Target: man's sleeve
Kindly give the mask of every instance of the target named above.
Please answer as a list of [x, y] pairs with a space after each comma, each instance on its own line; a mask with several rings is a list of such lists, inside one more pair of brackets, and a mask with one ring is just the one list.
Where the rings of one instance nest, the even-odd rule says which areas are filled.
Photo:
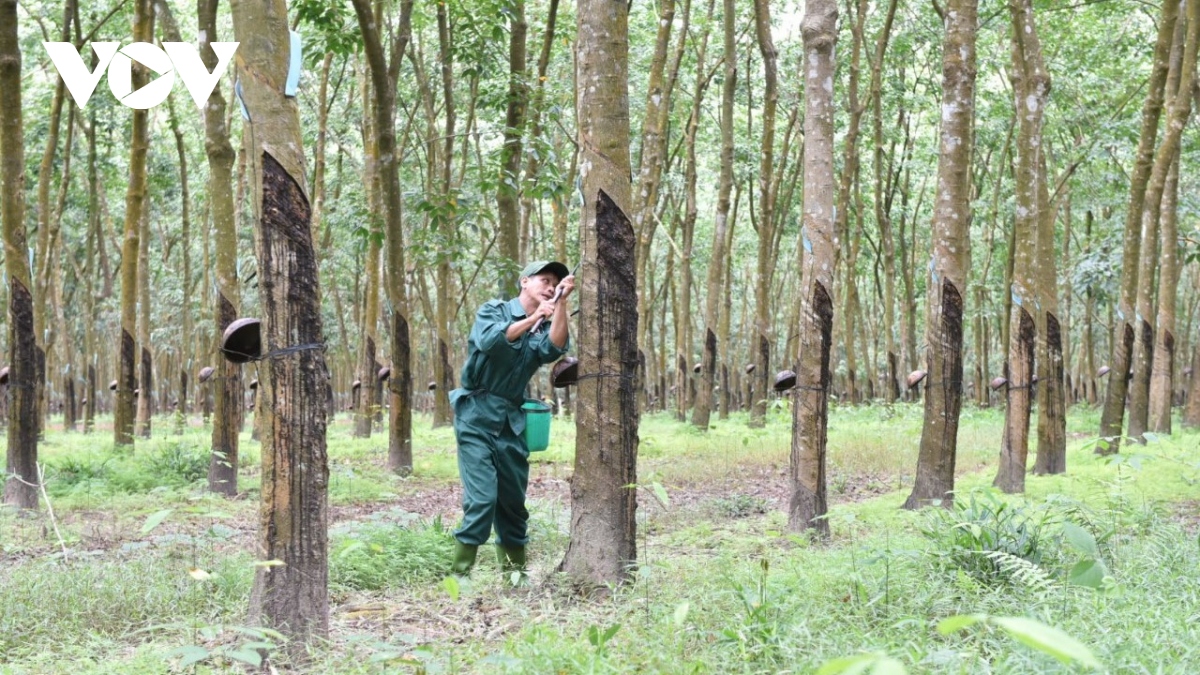
[[534, 337], [533, 344], [539, 363], [544, 365], [554, 362], [567, 353], [571, 345], [570, 335], [562, 348], [557, 347], [549, 337], [549, 329], [547, 328]]
[[503, 310], [504, 303], [499, 301], [489, 301], [477, 313], [475, 324], [472, 332], [479, 349], [491, 358], [502, 359], [510, 358], [520, 347], [520, 341], [514, 342], [509, 342], [506, 337], [506, 332], [511, 322]]

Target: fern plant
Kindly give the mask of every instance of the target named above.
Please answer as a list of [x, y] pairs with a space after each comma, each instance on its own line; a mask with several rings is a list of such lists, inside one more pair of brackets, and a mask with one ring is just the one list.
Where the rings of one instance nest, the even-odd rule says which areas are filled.
[[1017, 567], [1012, 560], [1020, 560], [1034, 567], [1041, 567], [1048, 557], [1056, 555], [1059, 549], [1058, 534], [1054, 525], [1054, 516], [1048, 511], [1025, 504], [1015, 505], [1005, 501], [993, 489], [971, 491], [965, 500], [959, 497], [950, 509], [931, 509], [921, 532], [933, 543], [929, 552], [940, 567], [964, 571], [981, 583], [992, 585], [1012, 582], [1015, 573], [1023, 571], [1023, 580], [1030, 580], [1027, 567]]

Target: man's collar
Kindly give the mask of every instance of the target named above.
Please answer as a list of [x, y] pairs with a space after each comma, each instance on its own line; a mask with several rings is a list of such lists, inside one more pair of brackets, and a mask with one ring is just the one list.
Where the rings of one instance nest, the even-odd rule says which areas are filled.
[[508, 303], [510, 311], [514, 318], [522, 318], [527, 316], [527, 313], [520, 300], [520, 295], [511, 299]]

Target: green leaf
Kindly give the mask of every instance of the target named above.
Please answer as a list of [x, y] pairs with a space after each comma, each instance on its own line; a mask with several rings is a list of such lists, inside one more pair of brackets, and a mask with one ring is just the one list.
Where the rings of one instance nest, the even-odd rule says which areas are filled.
[[1099, 550], [1095, 539], [1091, 533], [1079, 526], [1068, 522], [1063, 525], [1063, 532], [1069, 544], [1078, 551], [1094, 558], [1099, 557]]
[[1071, 570], [1069, 574], [1069, 579], [1070, 583], [1080, 586], [1096, 589], [1102, 588], [1104, 578], [1108, 572], [1101, 561], [1092, 559], [1085, 559], [1077, 563]]
[[141, 529], [141, 534], [146, 535], [162, 523], [175, 509], [165, 509], [154, 513], [147, 518]]
[[871, 675], [907, 675], [907, 670], [901, 662], [891, 657], [881, 655], [871, 670]]
[[670, 501], [666, 489], [658, 482], [651, 483], [652, 492], [665, 509], [670, 507]]
[[676, 626], [682, 627], [685, 623], [690, 610], [690, 603], [685, 601], [677, 606], [674, 612], [673, 620]]
[[237, 649], [224, 652], [228, 658], [242, 662], [255, 667], [260, 667], [262, 662], [262, 657], [260, 653], [254, 650], [248, 649]]
[[969, 615], [955, 615], [942, 620], [938, 623], [937, 630], [943, 635], [947, 635], [958, 632], [975, 624], [988, 618], [983, 614], [973, 614]]
[[454, 576], [447, 576], [442, 583], [443, 588], [451, 598], [451, 600], [457, 602], [460, 595], [460, 585], [458, 579]]
[[907, 671], [903, 664], [897, 660], [884, 654], [862, 654], [854, 656], [838, 658], [825, 663], [816, 671], [816, 675], [906, 675]]
[[1023, 617], [994, 617], [992, 621], [1020, 642], [1049, 655], [1064, 663], [1076, 662], [1089, 668], [1100, 669], [1101, 665], [1087, 646], [1060, 630], [1035, 620]]
[[208, 649], [194, 645], [190, 645], [177, 648], [167, 653], [167, 657], [172, 658], [177, 656], [182, 657], [178, 665], [180, 669], [202, 662], [210, 657], [210, 653]]
[[857, 656], [842, 657], [826, 662], [816, 671], [816, 675], [861, 675], [867, 672], [868, 668], [875, 662], [876, 657], [872, 654], [862, 654]]

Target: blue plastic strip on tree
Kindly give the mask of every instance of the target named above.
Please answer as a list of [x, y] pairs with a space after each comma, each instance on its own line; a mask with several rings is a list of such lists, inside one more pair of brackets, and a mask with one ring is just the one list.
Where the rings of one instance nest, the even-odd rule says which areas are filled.
[[248, 121], [252, 120], [244, 101], [242, 86], [239, 78], [235, 80], [234, 91], [238, 100], [242, 116], [244, 120]]
[[290, 58], [289, 69], [285, 86], [285, 95], [288, 97], [295, 97], [297, 93], [301, 70], [302, 50], [301, 35], [295, 31], [289, 31], [290, 35]]

